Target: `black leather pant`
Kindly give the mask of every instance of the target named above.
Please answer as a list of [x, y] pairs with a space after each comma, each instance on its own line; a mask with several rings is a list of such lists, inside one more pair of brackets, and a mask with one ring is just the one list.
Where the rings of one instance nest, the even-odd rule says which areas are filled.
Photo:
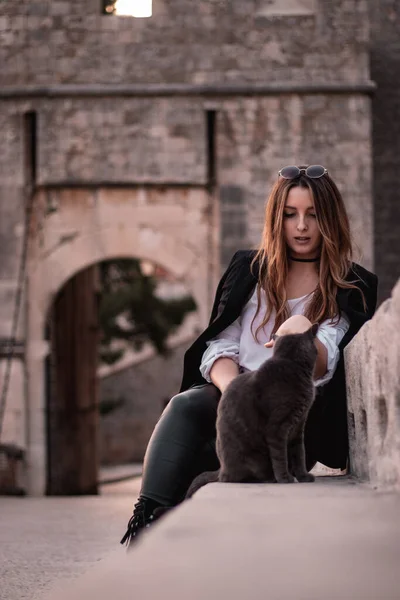
[[212, 384], [206, 384], [192, 388], [173, 397], [163, 412], [153, 432], [148, 445], [144, 461], [141, 495], [156, 501], [165, 506], [174, 506], [183, 499], [190, 484], [196, 475], [204, 471], [219, 469], [219, 462], [215, 451], [216, 423], [217, 407], [221, 392]]
[[[183, 499], [192, 481], [200, 472], [219, 469], [219, 463], [215, 449], [217, 407], [221, 392], [211, 383], [194, 387], [173, 397], [162, 414], [149, 441], [144, 461], [141, 495], [154, 500], [164, 506], [174, 506]], [[305, 433], [305, 440], [307, 463], [309, 469], [314, 465], [317, 454], [320, 409], [317, 395], [317, 399], [310, 412]]]

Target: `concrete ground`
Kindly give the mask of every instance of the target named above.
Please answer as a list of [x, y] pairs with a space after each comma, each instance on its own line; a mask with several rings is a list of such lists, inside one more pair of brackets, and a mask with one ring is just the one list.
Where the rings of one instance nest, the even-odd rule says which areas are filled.
[[[139, 492], [140, 478], [104, 486], [100, 496], [47, 498], [0, 497], [0, 600], [39, 600], [45, 591], [59, 581], [70, 581], [83, 574], [113, 551], [124, 557], [124, 550], [119, 541], [124, 533], [135, 500]], [[123, 477], [126, 471], [122, 470], [117, 475]], [[107, 479], [112, 473], [106, 472]]]
[[315, 484], [273, 485], [212, 484], [201, 490], [194, 498], [166, 516], [145, 533], [130, 553], [117, 545], [138, 490], [138, 480], [107, 486], [103, 496], [86, 498], [0, 499], [1, 523], [0, 546], [1, 560], [0, 564], [1, 600], [132, 600], [218, 600], [400, 600], [400, 494], [377, 491], [343, 477], [319, 477]]

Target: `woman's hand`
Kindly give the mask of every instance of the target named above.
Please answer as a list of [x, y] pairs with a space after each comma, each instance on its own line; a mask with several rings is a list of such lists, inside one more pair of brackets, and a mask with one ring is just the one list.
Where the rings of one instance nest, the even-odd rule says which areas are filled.
[[239, 368], [237, 364], [231, 359], [226, 357], [221, 357], [216, 360], [213, 365], [210, 371], [210, 378], [214, 385], [223, 393], [228, 385], [234, 378], [238, 376], [239, 372]]
[[[292, 334], [302, 333], [308, 330], [312, 325], [311, 321], [302, 315], [293, 315], [281, 324], [276, 333], [279, 336], [283, 335]], [[263, 345], [267, 348], [271, 348], [275, 345], [275, 340], [271, 339], [271, 340]]]
[[[278, 336], [296, 333], [302, 333], [308, 330], [312, 325], [311, 321], [302, 315], [294, 315], [285, 321], [278, 329], [276, 333]], [[314, 341], [318, 352], [313, 375], [314, 379], [318, 379], [324, 376], [327, 370], [327, 350], [324, 344], [316, 337]], [[263, 345], [268, 348], [272, 348], [276, 342], [273, 339]]]

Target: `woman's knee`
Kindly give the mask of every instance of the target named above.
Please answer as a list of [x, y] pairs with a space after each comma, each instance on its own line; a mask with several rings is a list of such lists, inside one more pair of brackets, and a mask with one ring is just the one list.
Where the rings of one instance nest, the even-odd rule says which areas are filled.
[[166, 410], [181, 418], [198, 419], [198, 420], [211, 419], [215, 420], [220, 393], [218, 389], [210, 383], [206, 385], [191, 388], [174, 396], [168, 404]]

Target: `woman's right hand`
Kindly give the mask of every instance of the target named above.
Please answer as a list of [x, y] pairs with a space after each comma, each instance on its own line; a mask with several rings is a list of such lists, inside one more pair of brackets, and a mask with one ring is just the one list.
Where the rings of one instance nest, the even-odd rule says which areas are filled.
[[[303, 315], [293, 315], [283, 322], [278, 329], [276, 333], [279, 336], [290, 334], [302, 333], [308, 330], [312, 325], [311, 321]], [[267, 348], [272, 348], [275, 342], [273, 339], [263, 345]]]
[[223, 393], [226, 388], [229, 384], [239, 373], [239, 367], [233, 360], [229, 358], [221, 357], [216, 360], [213, 365], [210, 371], [210, 378], [214, 385]]

